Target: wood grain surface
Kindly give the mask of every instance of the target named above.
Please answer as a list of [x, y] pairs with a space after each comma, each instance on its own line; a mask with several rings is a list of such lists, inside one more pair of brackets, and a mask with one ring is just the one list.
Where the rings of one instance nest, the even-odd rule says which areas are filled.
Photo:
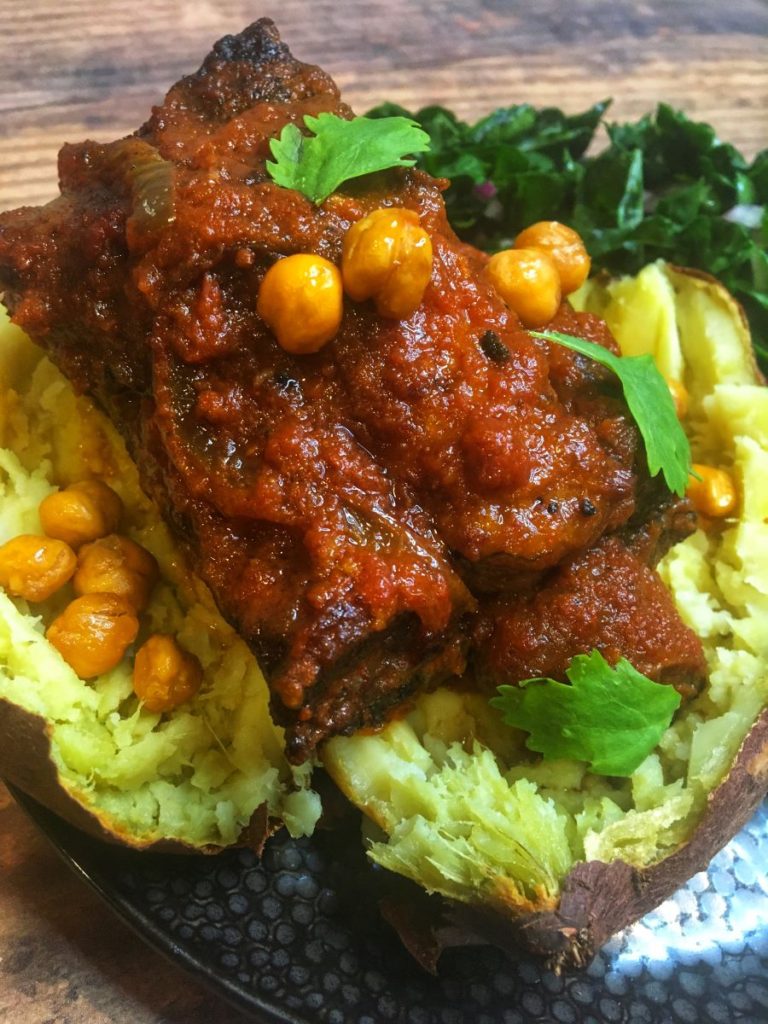
[[23, 5], [16, 0], [0, 0], [3, 34], [3, 59], [0, 63], [0, 208], [45, 201], [56, 192], [55, 158], [62, 141], [107, 140], [134, 130], [173, 80], [197, 66], [212, 40], [264, 14], [273, 17], [298, 58], [323, 65], [334, 75], [352, 104], [361, 111], [386, 98], [414, 107], [435, 102], [451, 105], [463, 117], [474, 118], [497, 105], [523, 101], [561, 105], [573, 113], [604, 97], [615, 97], [611, 116], [620, 119], [641, 115], [662, 98], [712, 122], [720, 134], [750, 155], [766, 144], [768, 133], [768, 8], [763, 0], [682, 0], [636, 3], [625, 0], [539, 0], [535, 5], [499, 0], [434, 0], [430, 2], [330, 0], [268, 2], [159, 0], [143, 8], [123, 0], [39, 0]]
[[[121, 0], [0, 0], [3, 36], [0, 66], [0, 209], [50, 199], [56, 191], [55, 154], [63, 141], [113, 138], [133, 130], [176, 77], [197, 67], [212, 41], [262, 15], [273, 16], [298, 58], [326, 66], [343, 88], [347, 99], [360, 111], [386, 98], [414, 108], [433, 102], [448, 104], [465, 118], [477, 117], [498, 105], [524, 101], [579, 110], [604, 97], [614, 96], [613, 119], [637, 117], [663, 99], [714, 124], [719, 134], [750, 156], [768, 143], [768, 5], [762, 0], [685, 0], [642, 2], [623, 0], [539, 0], [536, 4], [490, 0], [391, 0], [387, 5], [366, 0], [286, 0], [256, 4], [233, 0], [159, 0], [143, 6]], [[0, 787], [0, 1020], [9, 1024], [236, 1024], [246, 1020], [141, 944], [64, 865]]]

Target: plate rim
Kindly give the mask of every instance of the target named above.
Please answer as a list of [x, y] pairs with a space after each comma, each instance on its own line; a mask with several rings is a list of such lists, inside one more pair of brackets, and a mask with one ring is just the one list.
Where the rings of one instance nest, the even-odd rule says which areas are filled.
[[[2, 779], [11, 796], [71, 871], [84, 882], [135, 935], [171, 963], [183, 969], [210, 991], [223, 998], [238, 1011], [253, 1015], [257, 1012], [264, 1017], [257, 1024], [317, 1024], [316, 1020], [295, 1014], [266, 1001], [255, 989], [246, 996], [238, 986], [215, 972], [210, 967], [172, 939], [168, 933], [132, 903], [119, 897], [82, 863], [76, 853], [69, 849], [59, 833], [51, 830], [49, 818], [66, 831], [72, 827], [12, 783]], [[95, 837], [84, 837], [106, 848], [110, 844]]]

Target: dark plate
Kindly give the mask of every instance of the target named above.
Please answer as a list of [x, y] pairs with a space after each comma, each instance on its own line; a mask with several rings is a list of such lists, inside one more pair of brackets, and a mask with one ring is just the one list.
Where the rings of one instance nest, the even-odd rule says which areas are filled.
[[444, 952], [437, 978], [421, 972], [377, 913], [376, 902], [386, 875], [366, 865], [355, 820], [302, 841], [278, 835], [269, 843], [261, 862], [248, 850], [230, 851], [214, 857], [146, 855], [112, 847], [84, 836], [19, 792], [13, 794], [70, 863], [142, 937], [230, 1000], [265, 1021], [298, 1024], [597, 1024], [719, 1024], [768, 1022], [768, 805], [764, 805], [747, 827], [672, 899], [609, 943], [585, 972], [556, 976], [529, 958], [512, 959], [490, 946]]

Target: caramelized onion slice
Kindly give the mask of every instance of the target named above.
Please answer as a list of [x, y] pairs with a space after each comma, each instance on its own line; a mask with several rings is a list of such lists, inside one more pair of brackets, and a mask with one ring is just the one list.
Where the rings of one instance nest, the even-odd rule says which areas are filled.
[[173, 222], [175, 218], [175, 181], [173, 164], [162, 157], [156, 147], [139, 138], [129, 137], [104, 147], [104, 170], [111, 183], [124, 183], [130, 192], [132, 207], [127, 226], [130, 242], [143, 238]]

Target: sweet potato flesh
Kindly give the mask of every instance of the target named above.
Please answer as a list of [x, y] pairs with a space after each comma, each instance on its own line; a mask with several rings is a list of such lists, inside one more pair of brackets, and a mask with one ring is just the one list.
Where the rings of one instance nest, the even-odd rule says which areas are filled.
[[[722, 288], [660, 264], [605, 288], [592, 283], [583, 301], [609, 318], [622, 345], [625, 310], [648, 304], [656, 311], [643, 344], [633, 318], [627, 323], [633, 352], [647, 351], [676, 368], [693, 400], [687, 424], [696, 460], [727, 467], [737, 481], [740, 498], [738, 515], [718, 525], [705, 524], [664, 554], [658, 569], [682, 617], [702, 643], [710, 678], [703, 692], [682, 708], [660, 743], [628, 780], [612, 780], [590, 774], [583, 763], [540, 760], [525, 748], [526, 735], [500, 725], [480, 696], [442, 689], [420, 698], [410, 713], [377, 735], [334, 739], [324, 748], [325, 765], [342, 789], [376, 823], [369, 854], [376, 861], [450, 897], [514, 915], [550, 907], [565, 877], [579, 861], [623, 861], [639, 868], [654, 865], [689, 841], [704, 812], [708, 796], [728, 773], [747, 732], [768, 700], [768, 651], [765, 628], [768, 612], [768, 391], [756, 378], [749, 337], [735, 305]], [[497, 648], [488, 648], [487, 658], [530, 658], [516, 609], [508, 621], [519, 624]], [[540, 605], [536, 617], [542, 628], [557, 628], [557, 609]], [[517, 823], [504, 842], [499, 839], [509, 821]], [[579, 569], [571, 580], [571, 596], [579, 590]], [[637, 537], [637, 543], [654, 545], [659, 538]], [[527, 663], [548, 672], [551, 664]]]
[[0, 459], [0, 543], [21, 533], [40, 533], [38, 504], [57, 487], [96, 475], [119, 491], [126, 508], [124, 527], [133, 539], [154, 553], [163, 576], [141, 618], [141, 638], [156, 631], [173, 635], [197, 657], [204, 669], [203, 688], [193, 700], [167, 717], [141, 709], [133, 691], [130, 659], [89, 683], [80, 680], [44, 637], [44, 629], [73, 593], [70, 585], [52, 599], [32, 606], [0, 592], [0, 722], [13, 731], [36, 715], [37, 735], [49, 734], [51, 767], [34, 761], [45, 756], [45, 742], [19, 752], [14, 736], [4, 736], [0, 745], [0, 774], [27, 786], [40, 801], [62, 806], [52, 787], [57, 787], [88, 811], [106, 832], [138, 847], [171, 840], [193, 848], [225, 846], [236, 842], [262, 804], [297, 835], [311, 832], [320, 813], [320, 797], [309, 788], [309, 771], [291, 768], [285, 760], [281, 730], [273, 725], [268, 710], [269, 692], [252, 653], [221, 618], [204, 586], [189, 573], [181, 554], [139, 487], [137, 473], [109, 422], [84, 398], [77, 399], [60, 373], [3, 317], [0, 321]]
[[[471, 616], [488, 593], [514, 594], [632, 519], [647, 475], [636, 429], [609, 371], [529, 336], [484, 275], [486, 256], [459, 241], [447, 224], [440, 183], [419, 172], [396, 170], [353, 183], [317, 206], [299, 192], [277, 186], [265, 171], [270, 141], [286, 125], [323, 112], [351, 116], [326, 73], [294, 60], [270, 21], [218, 42], [199, 71], [177, 83], [136, 134], [113, 143], [66, 145], [59, 157], [61, 196], [46, 207], [0, 215], [0, 284], [16, 321], [43, 345], [79, 390], [92, 394], [113, 420], [141, 469], [142, 479], [226, 617], [255, 650], [271, 687], [273, 714], [286, 728], [288, 757], [298, 764], [326, 737], [379, 723], [411, 693], [426, 690], [463, 671], [474, 633]], [[314, 355], [285, 352], [256, 310], [264, 273], [282, 256], [311, 252], [338, 264], [348, 226], [383, 205], [412, 210], [430, 237], [434, 255], [431, 278], [417, 311], [401, 321], [378, 316], [373, 303], [346, 301], [341, 327], [331, 342]], [[602, 320], [562, 305], [550, 326], [615, 347]], [[669, 607], [655, 650], [663, 656], [671, 629], [695, 643]], [[695, 656], [686, 665], [692, 690], [702, 678]], [[650, 592], [646, 628], [663, 617]], [[639, 636], [625, 635], [622, 653], [631, 658]], [[482, 346], [490, 331], [497, 347]]]

